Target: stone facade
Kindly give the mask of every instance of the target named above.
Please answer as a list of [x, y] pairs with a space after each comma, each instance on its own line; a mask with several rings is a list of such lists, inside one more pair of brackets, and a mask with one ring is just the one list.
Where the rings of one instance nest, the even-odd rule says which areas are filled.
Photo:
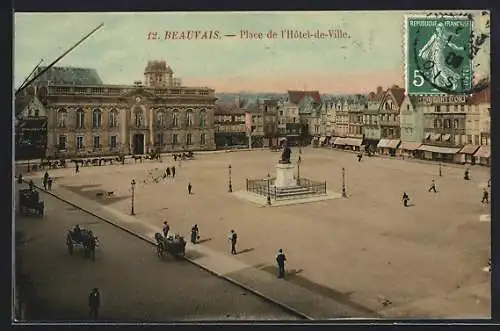
[[176, 85], [170, 68], [162, 61], [149, 61], [145, 71], [146, 86], [137, 81], [134, 85], [71, 85], [66, 81], [62, 84], [50, 80], [34, 82], [47, 112], [48, 120], [47, 155], [55, 157], [81, 157], [94, 155], [131, 154], [142, 154], [157, 150], [162, 152], [188, 150], [215, 150], [214, 131], [214, 123], [215, 97], [214, 90], [206, 87], [185, 87]]

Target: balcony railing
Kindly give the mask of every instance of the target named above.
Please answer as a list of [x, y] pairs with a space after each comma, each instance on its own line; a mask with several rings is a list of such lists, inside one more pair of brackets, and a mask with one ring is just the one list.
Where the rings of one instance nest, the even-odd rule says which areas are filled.
[[[116, 97], [130, 92], [136, 89], [136, 88], [129, 86], [111, 86], [102, 88], [69, 86], [48, 86], [48, 96], [55, 96], [66, 95], [70, 96], [75, 95], [81, 95], [111, 97]], [[177, 88], [151, 89], [155, 94], [164, 96], [173, 95], [180, 96], [184, 95], [189, 96], [203, 96], [214, 97], [215, 93], [213, 89], [208, 88], [190, 87], [181, 87]]]

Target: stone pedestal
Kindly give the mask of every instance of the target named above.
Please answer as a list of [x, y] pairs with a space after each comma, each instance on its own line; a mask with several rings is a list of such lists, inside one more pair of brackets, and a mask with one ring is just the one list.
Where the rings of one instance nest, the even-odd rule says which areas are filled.
[[289, 163], [290, 164], [284, 164], [278, 163], [276, 166], [276, 178], [275, 185], [277, 188], [288, 187], [292, 187], [297, 186], [297, 182], [294, 178], [294, 172], [295, 168], [293, 164]]

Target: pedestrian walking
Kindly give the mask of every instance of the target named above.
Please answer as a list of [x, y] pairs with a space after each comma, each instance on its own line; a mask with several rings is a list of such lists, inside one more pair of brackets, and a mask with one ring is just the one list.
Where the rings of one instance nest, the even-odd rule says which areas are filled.
[[22, 174], [19, 174], [18, 177], [17, 182], [18, 184], [22, 184], [23, 182], [23, 178]]
[[52, 188], [52, 185], [53, 181], [52, 177], [49, 177], [47, 181], [48, 189], [49, 190], [53, 189]]
[[79, 173], [79, 165], [77, 161], [75, 164], [75, 173]]
[[405, 192], [404, 191], [402, 198], [403, 203], [404, 207], [408, 207], [408, 202], [410, 199], [407, 193]]
[[191, 232], [191, 242], [192, 244], [196, 244], [197, 240], [201, 239], [200, 238], [199, 234], [199, 230], [197, 224], [196, 224], [192, 227]]
[[469, 172], [469, 168], [466, 168], [464, 175], [464, 180], [470, 180]]
[[487, 189], [485, 187], [483, 191], [483, 196], [481, 202], [481, 203], [485, 204], [484, 203], [488, 204], [489, 202], [489, 194]]
[[165, 238], [167, 237], [170, 229], [169, 225], [167, 221], [164, 221], [163, 226], [163, 233]]
[[49, 177], [49, 175], [47, 171], [46, 171], [43, 177], [42, 181], [44, 188], [44, 190], [47, 190], [47, 184]]
[[189, 182], [187, 187], [188, 191], [188, 194], [191, 195], [192, 193], [192, 186], [190, 182]]
[[231, 230], [230, 234], [229, 235], [229, 239], [231, 243], [231, 254], [235, 255], [237, 254], [236, 252], [237, 234], [234, 230]]
[[434, 191], [435, 193], [437, 192], [436, 187], [435, 180], [436, 179], [432, 178], [431, 186], [429, 187], [428, 192]]
[[278, 253], [276, 257], [276, 261], [278, 266], [278, 278], [280, 279], [284, 279], [285, 273], [285, 263], [287, 260], [285, 254], [284, 254], [282, 249], [279, 249]]
[[170, 177], [171, 174], [170, 167], [167, 167], [166, 170], [166, 176], [169, 177]]
[[360, 152], [357, 156], [358, 158], [358, 162], [361, 162], [362, 156], [362, 155]]
[[172, 172], [172, 177], [175, 178], [176, 170], [175, 166], [172, 166], [171, 170]]
[[98, 317], [98, 314], [101, 302], [100, 301], [100, 294], [98, 288], [94, 288], [89, 295], [88, 302], [90, 310], [89, 311], [89, 315], [92, 317]]

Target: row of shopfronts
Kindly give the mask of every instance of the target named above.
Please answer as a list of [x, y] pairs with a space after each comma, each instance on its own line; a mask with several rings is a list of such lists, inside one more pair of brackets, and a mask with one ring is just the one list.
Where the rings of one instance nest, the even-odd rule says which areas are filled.
[[426, 160], [440, 161], [466, 164], [477, 164], [489, 166], [491, 161], [491, 151], [490, 146], [484, 145], [480, 146], [469, 144], [459, 148], [430, 145], [417, 142], [405, 142], [398, 139], [380, 139], [376, 145], [371, 144], [362, 138], [338, 137], [315, 137], [312, 141], [313, 147], [329, 147], [343, 150], [364, 151], [375, 154], [392, 157], [415, 158]]

